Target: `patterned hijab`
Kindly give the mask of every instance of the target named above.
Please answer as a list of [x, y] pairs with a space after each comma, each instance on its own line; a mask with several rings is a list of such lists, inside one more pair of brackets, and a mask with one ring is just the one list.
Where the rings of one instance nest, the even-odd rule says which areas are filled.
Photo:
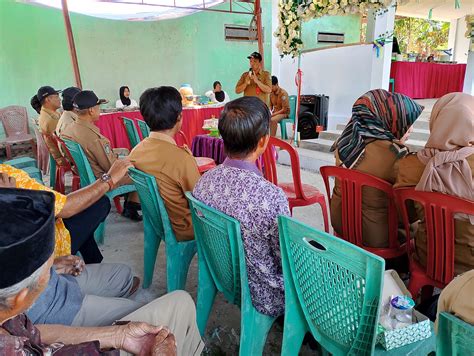
[[342, 166], [350, 169], [355, 167], [363, 157], [365, 150], [366, 144], [375, 140], [385, 140], [392, 141], [392, 148], [398, 157], [402, 157], [408, 153], [408, 149], [398, 142], [413, 124], [420, 115], [424, 108], [409, 97], [398, 93], [392, 94], [384, 89], [376, 89], [368, 92], [361, 96], [354, 104], [352, 110], [352, 116], [340, 137], [333, 146], [333, 150], [337, 149], [339, 157], [342, 162]]

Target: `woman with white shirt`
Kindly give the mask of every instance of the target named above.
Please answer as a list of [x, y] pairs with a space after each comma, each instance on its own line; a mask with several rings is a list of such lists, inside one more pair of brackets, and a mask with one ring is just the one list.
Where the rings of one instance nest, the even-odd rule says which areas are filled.
[[213, 91], [210, 91], [206, 92], [205, 96], [207, 96], [212, 102], [221, 103], [225, 104], [226, 103], [230, 101], [228, 94], [224, 91], [223, 92], [221, 84], [218, 80], [213, 83]]
[[119, 109], [138, 108], [138, 105], [136, 101], [130, 98], [130, 91], [128, 86], [121, 86], [119, 90], [120, 99], [116, 101], [116, 108]]

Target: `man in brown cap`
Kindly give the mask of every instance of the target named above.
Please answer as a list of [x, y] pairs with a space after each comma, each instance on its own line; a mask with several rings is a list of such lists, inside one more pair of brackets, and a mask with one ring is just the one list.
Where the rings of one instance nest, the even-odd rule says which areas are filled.
[[236, 86], [235, 90], [237, 94], [244, 93], [244, 96], [255, 96], [261, 99], [265, 103], [270, 107], [270, 100], [269, 95], [272, 91], [271, 86], [271, 77], [269, 72], [262, 69], [262, 58], [261, 54], [257, 52], [253, 52], [250, 56], [246, 57], [249, 59], [250, 67], [249, 71], [243, 73]]

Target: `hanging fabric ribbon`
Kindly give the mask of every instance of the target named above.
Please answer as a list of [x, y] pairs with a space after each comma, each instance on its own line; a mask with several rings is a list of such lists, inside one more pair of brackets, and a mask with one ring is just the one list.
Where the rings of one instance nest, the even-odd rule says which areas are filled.
[[461, 0], [455, 0], [455, 9], [460, 9], [461, 6], [460, 1]]
[[428, 15], [428, 19], [431, 20], [432, 18], [433, 9], [431, 8], [429, 11]]

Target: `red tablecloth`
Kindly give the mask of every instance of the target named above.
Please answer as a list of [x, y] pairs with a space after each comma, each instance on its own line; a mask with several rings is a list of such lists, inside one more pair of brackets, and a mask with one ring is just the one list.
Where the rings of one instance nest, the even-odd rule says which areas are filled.
[[[132, 111], [128, 112], [118, 112], [101, 114], [99, 121], [95, 124], [100, 128], [102, 134], [110, 140], [113, 148], [130, 148], [129, 140], [120, 118], [125, 117], [129, 118], [135, 121], [138, 119], [142, 120], [142, 117], [139, 111]], [[211, 118], [212, 116], [219, 117], [223, 107], [219, 107], [215, 108], [201, 108], [183, 109], [183, 117], [182, 130], [185, 134], [187, 136], [188, 142], [192, 142], [193, 138], [198, 135], [206, 133], [202, 128], [205, 119]], [[138, 126], [135, 122], [137, 128], [138, 130]]]
[[415, 99], [432, 98], [438, 98], [448, 93], [455, 92], [462, 92], [466, 68], [466, 64], [445, 64], [414, 62], [393, 62], [391, 68], [391, 73], [390, 78], [395, 79], [395, 92], [401, 93]]

